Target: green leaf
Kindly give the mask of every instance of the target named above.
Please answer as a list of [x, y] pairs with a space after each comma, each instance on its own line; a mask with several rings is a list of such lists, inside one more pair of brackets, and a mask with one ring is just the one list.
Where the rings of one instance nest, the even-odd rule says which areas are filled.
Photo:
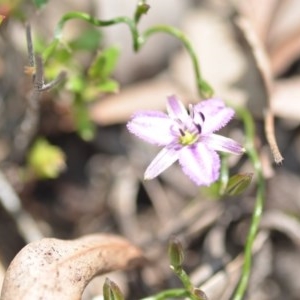
[[55, 41], [51, 42], [49, 46], [44, 50], [42, 54], [44, 62], [45, 60], [45, 63], [52, 54], [53, 54], [59, 43], [59, 41], [57, 40], [53, 40]]
[[111, 93], [115, 93], [118, 92], [119, 88], [119, 83], [116, 81], [111, 79], [107, 79], [99, 84], [98, 87], [101, 92]]
[[242, 174], [238, 174], [234, 175], [229, 179], [228, 184], [224, 193], [232, 196], [234, 196], [238, 195], [242, 193], [247, 189], [251, 182], [253, 175], [253, 173], [240, 173]]
[[33, 0], [34, 5], [39, 9], [43, 7], [44, 5], [48, 3], [48, 0]]
[[70, 47], [74, 50], [83, 50], [92, 51], [96, 50], [99, 46], [102, 36], [101, 32], [98, 30], [93, 28], [87, 30], [83, 32], [80, 36], [69, 43]]
[[88, 75], [93, 79], [97, 79], [104, 80], [108, 78], [114, 70], [115, 67], [119, 56], [119, 48], [115, 47], [110, 47], [99, 53], [98, 54], [96, 58], [93, 62], [88, 71]]
[[81, 96], [77, 95], [77, 98], [73, 106], [74, 115], [76, 128], [78, 133], [83, 140], [88, 141], [92, 140], [94, 136], [95, 132], [95, 125], [90, 119], [90, 118], [86, 105], [80, 97]]
[[60, 173], [65, 167], [65, 156], [62, 150], [58, 147], [50, 144], [46, 139], [40, 138], [35, 142], [33, 146], [29, 152], [27, 159], [27, 163], [29, 167], [38, 178], [48, 178], [52, 179], [57, 178]]
[[117, 81], [111, 79], [107, 79], [107, 80], [102, 81], [98, 84], [90, 82], [84, 88], [82, 91], [82, 98], [83, 98], [85, 102], [95, 101], [97, 97], [103, 93], [116, 93], [119, 89], [119, 85]]
[[83, 77], [79, 75], [76, 75], [69, 78], [68, 79], [66, 86], [66, 89], [72, 92], [77, 93], [81, 93], [85, 90], [86, 84]]

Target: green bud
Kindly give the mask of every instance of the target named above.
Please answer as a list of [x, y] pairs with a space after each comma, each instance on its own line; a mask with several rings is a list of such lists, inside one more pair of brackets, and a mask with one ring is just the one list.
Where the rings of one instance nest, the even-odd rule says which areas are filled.
[[205, 293], [201, 290], [197, 288], [194, 288], [193, 293], [194, 296], [196, 296], [198, 300], [208, 300], [208, 298]]
[[124, 300], [124, 297], [120, 289], [114, 282], [107, 278], [106, 278], [105, 282], [103, 286], [103, 294], [104, 300]]
[[232, 195], [230, 196], [235, 196], [240, 194], [243, 193], [250, 184], [252, 179], [253, 175], [252, 173], [245, 173], [241, 174], [237, 174], [232, 176], [229, 180], [227, 186], [225, 190], [225, 194]]
[[135, 12], [135, 16], [134, 18], [136, 23], [138, 23], [142, 15], [146, 14], [150, 8], [150, 5], [147, 4], [145, 0], [140, 0], [142, 1], [139, 1]]
[[170, 240], [169, 244], [168, 253], [170, 261], [171, 266], [176, 269], [176, 268], [181, 267], [184, 259], [184, 255], [182, 246], [178, 239], [174, 238]]

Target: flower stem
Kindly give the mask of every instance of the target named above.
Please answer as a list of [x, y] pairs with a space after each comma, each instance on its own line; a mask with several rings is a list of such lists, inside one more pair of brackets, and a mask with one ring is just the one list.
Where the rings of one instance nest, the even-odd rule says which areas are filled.
[[55, 39], [59, 39], [60, 41], [62, 34], [62, 30], [66, 22], [73, 19], [80, 19], [86, 21], [91, 24], [98, 27], [104, 27], [123, 23], [127, 25], [129, 28], [132, 35], [134, 44], [133, 43], [133, 47], [136, 51], [138, 48], [138, 44], [139, 34], [135, 25], [135, 23], [131, 18], [124, 16], [114, 18], [114, 19], [103, 21], [93, 17], [86, 13], [80, 12], [69, 12], [64, 15], [59, 22], [55, 30]]
[[150, 296], [145, 298], [140, 299], [142, 300], [164, 300], [170, 298], [179, 298], [186, 297], [188, 296], [188, 292], [184, 289], [182, 288], [180, 289], [171, 289], [165, 290], [155, 295]]
[[246, 109], [242, 108], [237, 108], [236, 111], [239, 116], [243, 121], [245, 127], [246, 139], [245, 145], [246, 151], [254, 167], [256, 178], [257, 176], [257, 189], [256, 200], [251, 222], [250, 228], [248, 234], [245, 248], [244, 253], [244, 263], [240, 280], [237, 288], [234, 295], [233, 300], [239, 300], [243, 299], [245, 293], [247, 288], [250, 276], [252, 264], [252, 250], [255, 238], [257, 234], [265, 200], [265, 183], [263, 175], [261, 163], [257, 152], [254, 145], [255, 131], [255, 127], [254, 122], [250, 114]]
[[192, 61], [194, 71], [196, 79], [197, 88], [200, 96], [204, 98], [210, 98], [213, 94], [213, 90], [206, 81], [203, 80], [201, 74], [198, 59], [194, 49], [190, 41], [183, 32], [171, 26], [165, 25], [156, 25], [146, 30], [142, 35], [141, 42], [145, 42], [152, 35], [160, 32], [162, 33], [166, 33], [175, 37], [182, 42], [188, 53]]
[[166, 33], [173, 36], [182, 42], [188, 53], [191, 59], [196, 78], [196, 82], [199, 95], [203, 98], [209, 98], [214, 94], [213, 90], [207, 82], [202, 79], [198, 59], [194, 49], [189, 39], [185, 36], [183, 32], [173, 27], [166, 25], [160, 25], [154, 26], [146, 30], [143, 34], [139, 34], [138, 27], [137, 29], [138, 22], [141, 16], [139, 15], [134, 17], [134, 19], [124, 16], [117, 17], [109, 20], [100, 20], [89, 15], [89, 14], [75, 11], [66, 13], [60, 20], [55, 29], [54, 38], [52, 42], [44, 51], [43, 56], [45, 60], [52, 54], [62, 38], [62, 31], [64, 26], [69, 20], [78, 19], [83, 20], [97, 27], [104, 27], [119, 24], [125, 24], [128, 26], [132, 36], [133, 46], [134, 51], [139, 51], [146, 42], [149, 37], [157, 33]]

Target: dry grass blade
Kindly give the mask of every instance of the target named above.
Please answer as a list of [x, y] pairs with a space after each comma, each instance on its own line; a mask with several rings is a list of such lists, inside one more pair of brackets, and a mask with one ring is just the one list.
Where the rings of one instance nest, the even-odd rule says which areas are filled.
[[272, 67], [273, 73], [277, 75], [284, 72], [292, 63], [297, 60], [299, 56], [300, 46], [300, 38], [299, 40], [300, 32], [300, 28], [295, 28], [294, 32], [291, 33], [283, 37], [281, 41], [277, 43], [277, 45], [269, 50], [270, 60]]
[[264, 50], [264, 48], [261, 44], [254, 30], [251, 25], [246, 18], [241, 17], [236, 19], [236, 23], [240, 29], [244, 34], [244, 36], [251, 49], [258, 68], [262, 77], [262, 81], [265, 87], [267, 102], [266, 100], [265, 117], [265, 127], [266, 137], [271, 149], [273, 155], [274, 161], [278, 164], [282, 162], [283, 158], [278, 147], [276, 140], [274, 128], [274, 117], [273, 113], [271, 100], [272, 86], [272, 75], [267, 55]]
[[141, 251], [123, 238], [113, 235], [99, 234], [95, 234], [71, 241], [67, 241], [51, 238], [47, 238], [30, 244], [21, 250], [12, 262], [8, 269], [4, 280], [1, 298], [3, 300], [17, 299], [20, 300], [35, 300], [39, 299], [48, 300], [52, 299], [69, 300], [81, 299], [82, 292], [87, 284], [94, 276], [116, 270], [135, 267], [143, 263], [144, 259]]

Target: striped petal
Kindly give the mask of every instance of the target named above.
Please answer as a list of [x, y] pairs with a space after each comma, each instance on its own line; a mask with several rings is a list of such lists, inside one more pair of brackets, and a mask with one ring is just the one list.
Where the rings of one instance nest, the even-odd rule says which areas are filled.
[[175, 96], [170, 96], [169, 98], [168, 96], [167, 107], [167, 111], [169, 116], [174, 120], [180, 120], [184, 122], [185, 120], [190, 119], [190, 117], [187, 112], [182, 102], [178, 100]]
[[202, 126], [202, 133], [204, 134], [211, 133], [220, 129], [226, 125], [230, 121], [234, 115], [234, 110], [228, 107], [226, 107], [223, 101], [219, 99], [210, 99], [201, 102], [194, 106], [194, 110], [195, 114], [200, 112], [205, 116], [205, 120]]
[[174, 163], [178, 158], [178, 152], [174, 147], [170, 146], [166, 147], [164, 147], [157, 155], [148, 167], [145, 172], [144, 177], [146, 180], [155, 178], [157, 176], [164, 171]]
[[220, 135], [214, 134], [208, 134], [210, 135], [201, 136], [201, 138], [200, 142], [204, 144], [209, 148], [218, 151], [220, 151], [235, 154], [241, 154], [245, 152], [245, 149], [237, 142], [232, 139]]
[[140, 112], [133, 115], [132, 119], [127, 123], [127, 127], [129, 131], [145, 141], [157, 145], [164, 146], [172, 142], [174, 138], [172, 134], [171, 129], [174, 125], [174, 121], [169, 118], [166, 114], [158, 111], [148, 111], [146, 112]]
[[192, 147], [185, 147], [180, 150], [179, 155], [179, 162], [182, 168], [184, 173], [193, 181], [198, 185], [203, 185], [207, 186], [217, 180], [219, 176], [220, 162], [219, 156], [215, 151], [210, 149], [203, 144], [200, 143]]

